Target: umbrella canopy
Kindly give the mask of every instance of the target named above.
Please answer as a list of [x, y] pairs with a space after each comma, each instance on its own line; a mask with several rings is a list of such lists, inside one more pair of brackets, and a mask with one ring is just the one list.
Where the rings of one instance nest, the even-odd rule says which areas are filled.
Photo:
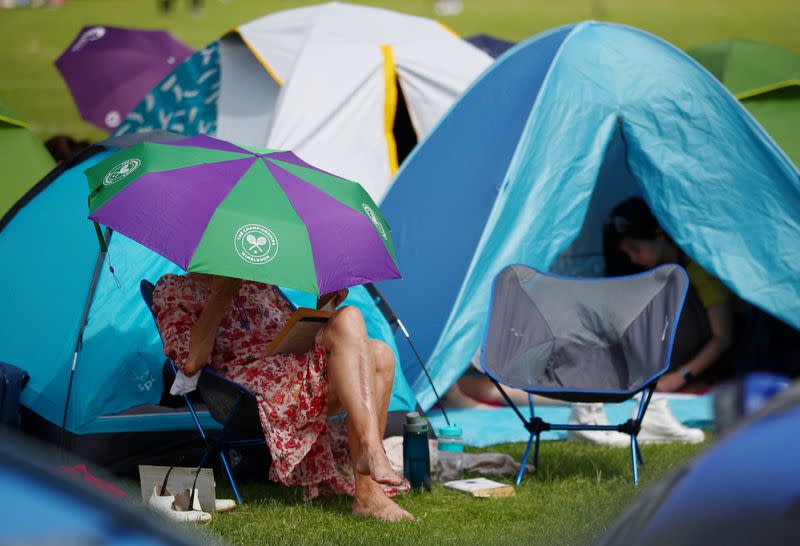
[[742, 40], [724, 40], [703, 45], [689, 51], [692, 56], [720, 80], [743, 104], [767, 131], [792, 160], [796, 166], [800, 166], [800, 133], [797, 129], [800, 125], [800, 55], [771, 44]]
[[0, 219], [8, 212], [35, 183], [54, 166], [54, 161], [37, 137], [29, 130], [27, 126], [9, 106], [0, 101], [0, 161], [3, 167], [3, 182], [0, 186]]
[[143, 244], [186, 270], [228, 276], [284, 286], [319, 294], [378, 280], [399, 278], [388, 227], [378, 207], [359, 184], [342, 179], [308, 164], [291, 152], [244, 147], [203, 135], [169, 142], [136, 144], [86, 170], [91, 191], [89, 199], [90, 218]]
[[82, 117], [104, 131], [113, 131], [154, 85], [192, 54], [193, 49], [171, 36], [168, 32], [103, 26], [92, 26], [83, 28], [76, 38], [54, 63], [68, 86]]

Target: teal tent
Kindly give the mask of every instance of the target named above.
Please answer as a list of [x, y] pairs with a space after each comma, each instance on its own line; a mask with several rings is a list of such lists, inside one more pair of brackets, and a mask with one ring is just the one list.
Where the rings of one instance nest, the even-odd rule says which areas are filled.
[[[199, 444], [189, 413], [158, 405], [164, 389], [162, 376], [163, 354], [160, 339], [138, 289], [142, 278], [155, 282], [163, 273], [179, 271], [169, 261], [119, 234], [113, 234], [105, 261], [99, 261], [99, 244], [87, 210], [88, 185], [83, 171], [117, 151], [121, 141], [152, 137], [137, 134], [95, 146], [56, 168], [22, 197], [0, 221], [0, 255], [4, 264], [0, 271], [0, 296], [4, 305], [0, 318], [0, 361], [11, 363], [27, 371], [31, 378], [20, 399], [28, 417], [35, 419], [37, 431], [57, 434], [63, 422], [77, 452], [85, 445], [89, 459], [102, 460], [109, 454], [99, 452], [118, 443], [121, 434], [139, 447], [143, 444], [141, 434], [186, 432], [186, 442]], [[371, 336], [394, 344], [390, 327], [364, 288], [353, 288], [348, 302], [362, 309]], [[416, 403], [401, 373], [397, 374], [391, 410], [403, 411], [413, 409]], [[290, 296], [295, 304], [313, 305], [313, 296], [294, 291]], [[213, 428], [209, 414], [203, 412], [200, 419]], [[77, 344], [86, 310], [87, 314], [81, 344]]]
[[[382, 205], [405, 277], [401, 283], [381, 283], [380, 289], [409, 330], [441, 393], [461, 375], [479, 348], [486, 326], [492, 280], [507, 265], [520, 262], [544, 271], [587, 276], [603, 275], [602, 223], [614, 205], [633, 195], [643, 195], [662, 225], [684, 251], [744, 299], [797, 328], [800, 324], [800, 178], [793, 164], [735, 97], [688, 55], [657, 37], [628, 26], [591, 21], [547, 31], [511, 48], [478, 79], [404, 163]], [[431, 406], [435, 398], [417, 362], [402, 354], [403, 369], [423, 409]]]

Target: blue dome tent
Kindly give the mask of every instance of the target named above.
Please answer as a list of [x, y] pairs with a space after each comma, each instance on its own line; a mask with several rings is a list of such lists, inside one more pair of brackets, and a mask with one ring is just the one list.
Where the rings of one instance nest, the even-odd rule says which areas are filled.
[[[0, 316], [0, 361], [11, 363], [29, 372], [30, 381], [22, 393], [23, 428], [57, 440], [63, 423], [72, 449], [92, 460], [120, 471], [134, 469], [146, 460], [156, 461], [172, 447], [201, 446], [190, 415], [184, 410], [158, 405], [164, 390], [162, 368], [165, 357], [150, 313], [141, 298], [138, 284], [143, 278], [155, 282], [163, 273], [179, 271], [175, 264], [117, 233], [110, 238], [108, 255], [103, 259], [92, 222], [87, 219], [88, 186], [83, 171], [128, 144], [151, 136], [136, 135], [109, 140], [93, 147], [67, 163], [60, 165], [35, 186], [0, 220], [0, 256], [4, 257], [0, 274], [0, 293], [4, 311]], [[389, 326], [363, 287], [352, 288], [348, 303], [361, 307], [370, 334], [395, 346]], [[415, 408], [416, 401], [398, 368], [390, 410], [404, 411]], [[313, 296], [293, 291], [289, 297], [296, 305], [314, 305]], [[148, 458], [141, 434], [150, 434], [153, 459]], [[216, 426], [206, 412], [200, 417], [211, 429]]]
[[[648, 33], [622, 25], [589, 21], [544, 32], [509, 50], [477, 80], [404, 163], [381, 207], [391, 226], [405, 280], [397, 284], [383, 283], [379, 287], [414, 338], [440, 393], [446, 390], [468, 366], [484, 336], [492, 280], [505, 265], [522, 262], [544, 271], [587, 276], [603, 275], [602, 222], [614, 205], [633, 195], [643, 196], [666, 231], [687, 254], [747, 301], [794, 326], [800, 327], [800, 177], [793, 164], [736, 99], [700, 65], [675, 47]], [[423, 409], [436, 400], [418, 364], [400, 344], [404, 371]]]

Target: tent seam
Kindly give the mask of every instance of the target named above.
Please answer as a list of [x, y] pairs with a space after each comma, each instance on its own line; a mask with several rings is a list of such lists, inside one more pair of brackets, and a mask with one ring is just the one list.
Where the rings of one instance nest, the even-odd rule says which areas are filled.
[[247, 47], [277, 84], [282, 87], [284, 86], [284, 81], [276, 72], [261, 54], [247, 39], [237, 27], [235, 32]]
[[752, 126], [761, 129], [764, 139], [776, 154], [782, 157], [792, 172], [798, 172], [793, 162], [767, 131], [763, 129], [760, 123], [746, 107], [745, 107], [732, 91], [727, 88], [720, 80], [698, 61], [686, 52], [661, 37], [638, 28], [619, 23], [608, 22], [603, 24], [617, 28], [633, 32], [655, 41], [664, 45], [669, 49], [690, 62], [717, 83], [723, 94], [727, 94], [740, 108]]

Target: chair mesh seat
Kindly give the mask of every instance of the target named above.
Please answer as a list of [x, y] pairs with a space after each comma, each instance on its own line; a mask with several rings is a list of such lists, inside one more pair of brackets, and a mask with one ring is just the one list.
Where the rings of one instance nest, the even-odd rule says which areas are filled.
[[547, 275], [524, 265], [513, 265], [504, 269], [495, 280], [490, 321], [483, 349], [483, 366], [489, 375], [505, 385], [572, 401], [617, 401], [631, 396], [667, 371], [674, 333], [688, 285], [686, 273], [678, 265], [665, 265], [639, 275], [611, 278], [572, 278]]

